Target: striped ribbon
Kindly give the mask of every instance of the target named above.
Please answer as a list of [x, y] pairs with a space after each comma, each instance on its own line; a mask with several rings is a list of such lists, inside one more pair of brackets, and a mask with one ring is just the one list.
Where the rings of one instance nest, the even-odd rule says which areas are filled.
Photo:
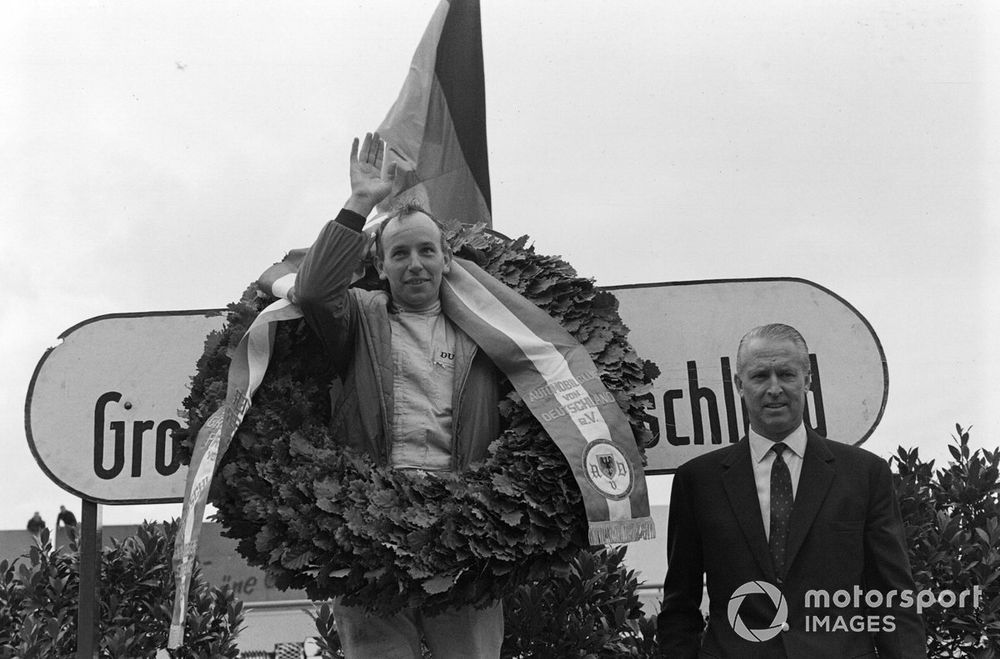
[[[209, 417], [197, 434], [186, 482], [184, 499], [180, 523], [175, 539], [173, 566], [175, 581], [175, 599], [168, 639], [168, 648], [176, 648], [183, 644], [187, 600], [208, 492], [218, 461], [225, 453], [251, 402], [252, 396], [259, 386], [267, 369], [278, 321], [289, 320], [301, 317], [301, 311], [285, 299], [279, 299], [259, 314], [241, 340], [232, 356], [228, 372], [227, 393], [225, 403]], [[157, 653], [160, 658], [169, 655]]]
[[585, 348], [545, 312], [471, 262], [454, 257], [449, 274], [442, 280], [441, 299], [443, 312], [475, 342], [506, 375], [568, 461], [584, 499], [588, 520], [588, 538], [591, 544], [620, 543], [655, 537], [642, 465], [632, 430], [614, 396], [603, 386], [597, 369]]
[[[507, 377], [567, 459], [582, 494], [588, 518], [588, 539], [591, 544], [622, 543], [655, 537], [641, 459], [628, 422], [611, 393], [604, 386], [586, 349], [541, 309], [469, 261], [454, 257], [441, 285], [442, 312], [486, 353]], [[281, 298], [260, 313], [238, 345], [229, 367], [226, 403], [209, 418], [198, 433], [188, 473], [180, 527], [175, 542], [174, 565], [176, 592], [168, 643], [170, 649], [182, 645], [187, 597], [208, 491], [218, 460], [226, 451], [267, 368], [278, 321], [300, 318], [302, 313], [294, 303], [294, 274], [305, 250], [296, 250], [284, 261], [266, 270], [259, 283]]]

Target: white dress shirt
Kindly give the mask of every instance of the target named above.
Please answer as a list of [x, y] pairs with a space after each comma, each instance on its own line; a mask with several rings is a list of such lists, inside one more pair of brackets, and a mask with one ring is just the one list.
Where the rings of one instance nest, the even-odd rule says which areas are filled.
[[[750, 428], [748, 435], [756, 488], [765, 534], [769, 539], [770, 525], [770, 486], [771, 470], [776, 454], [771, 450], [775, 442], [760, 435]], [[781, 441], [788, 447], [782, 457], [788, 467], [791, 479], [793, 498], [796, 494], [803, 461], [807, 437], [803, 422], [796, 429]]]

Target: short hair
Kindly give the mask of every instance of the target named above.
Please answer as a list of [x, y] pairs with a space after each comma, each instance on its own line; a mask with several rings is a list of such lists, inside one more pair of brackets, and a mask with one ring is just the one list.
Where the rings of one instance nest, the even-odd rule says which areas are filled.
[[801, 349], [806, 365], [807, 370], [811, 370], [809, 362], [809, 351], [805, 340], [795, 328], [788, 325], [777, 323], [760, 325], [750, 330], [741, 338], [738, 348], [736, 360], [736, 373], [741, 372], [745, 359], [745, 347], [753, 339], [758, 338], [777, 341], [786, 340], [791, 342]]
[[427, 216], [439, 230], [442, 253], [450, 253], [450, 247], [446, 239], [444, 225], [416, 200], [411, 200], [391, 210], [376, 228], [373, 250], [373, 259], [380, 261], [384, 259], [382, 236], [387, 225], [394, 220], [398, 221], [405, 217], [419, 212]]

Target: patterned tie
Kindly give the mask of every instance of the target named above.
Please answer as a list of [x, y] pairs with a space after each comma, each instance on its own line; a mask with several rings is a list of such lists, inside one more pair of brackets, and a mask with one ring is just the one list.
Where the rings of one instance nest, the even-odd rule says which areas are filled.
[[775, 455], [771, 470], [770, 489], [770, 522], [769, 545], [776, 572], [780, 580], [784, 578], [786, 565], [786, 548], [789, 525], [793, 501], [793, 496], [790, 473], [788, 467], [781, 454], [788, 448], [784, 443], [778, 442], [773, 445], [772, 449]]

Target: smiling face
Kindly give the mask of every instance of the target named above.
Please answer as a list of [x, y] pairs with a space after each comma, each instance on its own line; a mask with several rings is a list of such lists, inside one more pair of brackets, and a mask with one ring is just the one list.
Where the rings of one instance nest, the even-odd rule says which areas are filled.
[[802, 348], [790, 340], [761, 337], [754, 337], [744, 345], [738, 372], [733, 379], [746, 406], [751, 426], [755, 432], [774, 441], [781, 441], [802, 423], [806, 395], [811, 381], [808, 356]]
[[381, 278], [387, 281], [394, 301], [400, 308], [409, 311], [417, 311], [429, 308], [438, 300], [442, 277], [449, 270], [451, 255], [443, 250], [441, 231], [431, 218], [421, 212], [415, 212], [388, 221], [381, 235], [382, 258], [376, 261], [376, 267]]

